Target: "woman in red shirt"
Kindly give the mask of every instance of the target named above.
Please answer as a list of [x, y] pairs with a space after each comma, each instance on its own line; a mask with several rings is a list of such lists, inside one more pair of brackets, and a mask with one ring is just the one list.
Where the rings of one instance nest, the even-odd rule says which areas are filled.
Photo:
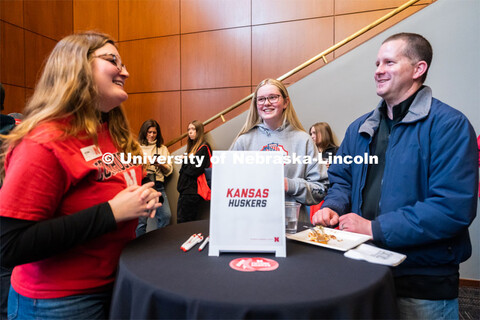
[[135, 229], [138, 217], [152, 215], [160, 205], [158, 201], [159, 193], [151, 188], [153, 183], [140, 186], [143, 174], [141, 167], [121, 162], [121, 153], [141, 154], [140, 147], [131, 134], [121, 103], [128, 98], [123, 86], [129, 75], [114, 43], [108, 36], [97, 33], [86, 33], [69, 36], [61, 40], [52, 51], [33, 95], [26, 107], [24, 121], [7, 136], [3, 137], [5, 151], [0, 158], [4, 184], [0, 190], [1, 262], [4, 267], [15, 266], [12, 274], [8, 305], [8, 316], [23, 319], [44, 318], [81, 319], [107, 319], [112, 286], [120, 253], [127, 242], [135, 238]]

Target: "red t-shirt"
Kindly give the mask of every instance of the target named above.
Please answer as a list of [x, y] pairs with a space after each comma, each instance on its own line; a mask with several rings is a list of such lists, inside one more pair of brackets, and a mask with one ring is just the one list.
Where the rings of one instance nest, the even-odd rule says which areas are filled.
[[[52, 122], [38, 127], [23, 139], [21, 143], [8, 154], [5, 163], [6, 174], [3, 186], [0, 190], [0, 212], [1, 216], [27, 220], [38, 221], [71, 214], [107, 201], [129, 185], [140, 184], [142, 177], [142, 167], [126, 164], [122, 164], [117, 150], [113, 143], [106, 124], [103, 124], [98, 133], [98, 150], [91, 139], [76, 137], [61, 138], [61, 133]], [[30, 298], [55, 298], [101, 291], [113, 283], [120, 254], [127, 242], [135, 238], [135, 230], [138, 220], [133, 220], [117, 224], [117, 229], [62, 253], [36, 262], [15, 266], [10, 283], [18, 293]], [[112, 153], [116, 160], [111, 164], [106, 164], [101, 160], [104, 153]]]

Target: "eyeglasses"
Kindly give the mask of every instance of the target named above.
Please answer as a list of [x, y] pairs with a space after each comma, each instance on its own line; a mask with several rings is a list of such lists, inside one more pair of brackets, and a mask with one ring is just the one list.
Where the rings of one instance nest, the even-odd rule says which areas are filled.
[[257, 96], [256, 101], [258, 105], [262, 105], [266, 103], [267, 99], [271, 104], [278, 102], [280, 95], [273, 95], [273, 94], [266, 97], [258, 97]]
[[124, 64], [123, 65], [121, 60], [116, 54], [110, 53], [105, 53], [107, 54], [103, 54], [96, 56], [92, 56], [95, 58], [99, 58], [109, 62], [115, 66], [120, 73], [124, 68], [126, 71], [126, 67]]

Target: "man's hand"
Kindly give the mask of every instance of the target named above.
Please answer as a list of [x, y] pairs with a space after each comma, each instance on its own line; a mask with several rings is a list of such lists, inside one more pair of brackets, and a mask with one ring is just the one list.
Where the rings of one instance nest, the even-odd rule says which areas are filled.
[[327, 226], [327, 227], [336, 225], [339, 221], [339, 216], [336, 212], [329, 208], [323, 208], [316, 212], [312, 218], [312, 222], [315, 226], [319, 224], [323, 226]]
[[372, 232], [371, 221], [364, 218], [355, 213], [347, 213], [349, 214], [342, 215], [339, 219], [339, 226], [340, 230], [344, 230], [348, 231], [367, 235], [372, 236]]

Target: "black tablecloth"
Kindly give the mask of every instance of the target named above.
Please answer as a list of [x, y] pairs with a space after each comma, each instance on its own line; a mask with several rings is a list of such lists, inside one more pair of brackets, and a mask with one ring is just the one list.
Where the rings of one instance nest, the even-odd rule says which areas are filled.
[[[179, 247], [194, 233], [208, 234], [208, 221], [197, 221], [167, 227], [148, 233], [130, 243], [122, 253], [112, 301], [111, 319], [151, 319], [155, 318], [172, 319], [184, 318], [193, 319], [269, 319], [280, 318], [287, 319], [364, 318], [396, 318], [395, 296], [392, 276], [388, 267], [345, 258], [340, 252], [287, 239], [287, 258], [276, 258], [274, 254], [244, 253], [221, 253], [219, 257], [208, 257], [208, 245], [202, 252], [198, 252], [198, 245], [188, 252], [183, 252]], [[241, 272], [229, 268], [230, 261], [240, 257], [262, 257], [272, 259], [279, 263], [279, 268], [273, 271]]]

